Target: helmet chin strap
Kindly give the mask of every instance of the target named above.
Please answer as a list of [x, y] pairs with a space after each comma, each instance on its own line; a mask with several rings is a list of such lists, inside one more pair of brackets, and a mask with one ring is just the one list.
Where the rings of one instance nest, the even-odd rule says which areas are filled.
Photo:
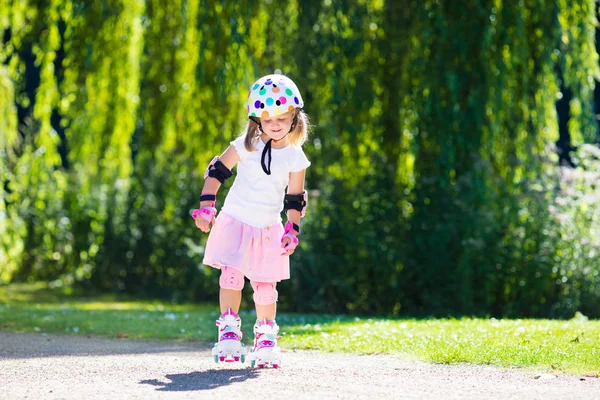
[[[272, 142], [278, 143], [277, 142], [284, 139], [289, 133], [289, 132], [280, 139], [272, 139], [269, 135], [265, 133], [270, 138], [265, 145], [261, 157], [261, 165], [263, 170], [267, 175], [271, 175], [272, 148]], [[263, 132], [261, 128], [261, 132]], [[267, 160], [268, 157], [268, 162]]]
[[[286, 138], [287, 136], [290, 132], [288, 132], [288, 133], [279, 139], [275, 139], [270, 137], [270, 141], [271, 140], [275, 143], [276, 143]], [[268, 134], [267, 135], [268, 137]]]
[[260, 121], [258, 121], [258, 128], [260, 132], [265, 134], [270, 138], [267, 143], [266, 143], [261, 156], [261, 166], [263, 170], [267, 175], [271, 175], [272, 148], [272, 142], [278, 143], [276, 142], [283, 140], [287, 135], [293, 131], [297, 123], [297, 114], [296, 114], [290, 127], [290, 129], [282, 138], [278, 139], [274, 139], [270, 137], [267, 133], [263, 131]]
[[[261, 126], [259, 123], [259, 130], [264, 133], [270, 138], [267, 143], [266, 143], [261, 156], [261, 165], [263, 170], [267, 175], [271, 175], [272, 148], [272, 142], [278, 143], [277, 142], [284, 139], [294, 129], [295, 123], [291, 125], [290, 131], [280, 139], [275, 139], [271, 138], [268, 134], [263, 131]], [[268, 157], [268, 162], [267, 160]]]

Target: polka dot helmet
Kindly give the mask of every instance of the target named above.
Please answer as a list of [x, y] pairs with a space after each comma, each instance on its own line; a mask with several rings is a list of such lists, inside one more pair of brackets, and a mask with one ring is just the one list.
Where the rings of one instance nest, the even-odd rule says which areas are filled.
[[294, 82], [289, 78], [283, 75], [275, 74], [271, 74], [260, 78], [253, 84], [248, 95], [247, 108], [248, 117], [252, 119], [257, 118], [266, 118], [282, 114], [297, 108], [302, 108], [304, 104], [300, 93]]

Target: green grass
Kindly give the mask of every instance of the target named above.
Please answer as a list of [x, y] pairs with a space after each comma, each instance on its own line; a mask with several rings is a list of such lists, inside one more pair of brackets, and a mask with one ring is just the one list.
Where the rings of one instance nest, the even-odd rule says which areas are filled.
[[[596, 375], [600, 374], [600, 321], [590, 321], [581, 315], [571, 320], [505, 320], [464, 318], [460, 319], [363, 319], [345, 316], [279, 313], [278, 318], [282, 336], [281, 345], [284, 349], [308, 349], [375, 354], [395, 354], [410, 359], [441, 363], [472, 363], [508, 367], [522, 367], [540, 370], [551, 370], [577, 374]], [[110, 297], [85, 298], [65, 290], [50, 290], [40, 284], [0, 286], [0, 330], [10, 332], [41, 332], [74, 335], [126, 336], [132, 339], [193, 340], [210, 345], [217, 335], [214, 321], [218, 316], [217, 305], [170, 305], [157, 302], [119, 301]], [[251, 332], [254, 316], [253, 312], [241, 312], [244, 332]], [[244, 338], [248, 344], [251, 339], [251, 334]]]

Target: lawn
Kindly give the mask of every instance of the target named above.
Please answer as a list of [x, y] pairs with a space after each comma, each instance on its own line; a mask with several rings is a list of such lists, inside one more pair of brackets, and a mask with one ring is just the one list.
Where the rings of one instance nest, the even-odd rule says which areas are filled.
[[[277, 316], [282, 338], [279, 344], [285, 349], [309, 349], [370, 354], [393, 354], [409, 359], [440, 363], [470, 363], [509, 367], [522, 367], [539, 370], [591, 375], [600, 375], [600, 321], [592, 321], [579, 314], [571, 320], [498, 319], [404, 319], [364, 318], [336, 315], [282, 313]], [[134, 339], [181, 340], [194, 341], [207, 345], [215, 341], [217, 329], [213, 321], [219, 316], [215, 305], [174, 305], [157, 302], [119, 301], [105, 296], [86, 298], [72, 294], [64, 290], [50, 290], [41, 284], [0, 286], [0, 330], [7, 332], [27, 332], [58, 333], [70, 335], [93, 335]], [[249, 344], [255, 315], [251, 312], [241, 312], [244, 332], [251, 332], [243, 340]]]

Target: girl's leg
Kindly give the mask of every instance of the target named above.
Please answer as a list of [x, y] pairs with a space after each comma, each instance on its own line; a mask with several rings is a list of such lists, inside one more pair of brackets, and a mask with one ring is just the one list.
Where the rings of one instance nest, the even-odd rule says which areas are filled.
[[244, 275], [235, 269], [230, 267], [222, 267], [222, 270], [219, 282], [220, 286], [220, 304], [221, 314], [215, 323], [218, 327], [218, 340], [212, 351], [212, 355], [216, 362], [240, 361], [244, 362], [246, 351], [242, 341], [243, 333], [241, 329], [242, 322], [238, 314], [241, 300], [241, 295], [244, 284]]
[[254, 298], [257, 316], [257, 320], [261, 321], [265, 318], [272, 321], [275, 320], [276, 312], [276, 304], [278, 293], [275, 288], [277, 283], [273, 282], [260, 282], [250, 281], [254, 291], [253, 299]]
[[222, 314], [226, 312], [229, 308], [237, 314], [239, 311], [242, 295], [242, 290], [234, 290], [221, 288], [219, 297], [220, 303], [220, 309]]
[[257, 320], [262, 320], [265, 318], [268, 320], [275, 320], [276, 312], [276, 303], [269, 304], [267, 305], [263, 305], [255, 303], [255, 305], [257, 316]]
[[237, 315], [239, 311], [244, 283], [244, 275], [235, 269], [230, 267], [221, 267], [221, 276], [219, 281], [220, 285], [220, 297], [219, 295], [221, 313], [226, 313], [230, 307]]
[[257, 320], [253, 328], [254, 336], [254, 345], [249, 357], [252, 366], [256, 365], [260, 368], [269, 365], [276, 369], [280, 365], [281, 359], [281, 349], [277, 346], [279, 327], [275, 321], [276, 309], [276, 303], [278, 295], [275, 282], [260, 282], [250, 281], [254, 291], [254, 298], [257, 315]]

